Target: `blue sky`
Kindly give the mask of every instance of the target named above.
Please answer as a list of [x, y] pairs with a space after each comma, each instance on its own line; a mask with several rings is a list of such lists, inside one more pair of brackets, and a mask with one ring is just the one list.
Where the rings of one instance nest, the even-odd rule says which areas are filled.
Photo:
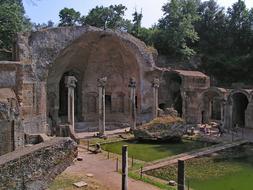
[[[46, 23], [49, 19], [56, 23], [59, 21], [58, 12], [65, 7], [72, 8], [82, 13], [82, 15], [87, 15], [88, 11], [98, 5], [108, 6], [112, 4], [121, 4], [125, 5], [128, 9], [126, 12], [125, 18], [132, 19], [132, 16], [131, 16], [136, 8], [139, 12], [141, 8], [144, 16], [142, 25], [146, 27], [152, 26], [158, 19], [162, 17], [162, 13], [161, 8], [164, 3], [168, 2], [168, 0], [31, 0], [36, 2], [36, 6], [29, 0], [24, 0], [24, 4], [27, 17], [31, 18], [32, 22], [40, 23], [44, 22]], [[216, 0], [221, 6], [228, 7], [238, 0]], [[244, 0], [248, 8], [253, 8], [253, 0]]]

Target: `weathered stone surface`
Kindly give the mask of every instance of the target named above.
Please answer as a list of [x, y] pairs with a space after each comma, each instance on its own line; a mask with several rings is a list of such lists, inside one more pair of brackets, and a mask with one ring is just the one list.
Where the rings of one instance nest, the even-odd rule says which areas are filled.
[[20, 149], [16, 151], [6, 154], [0, 157], [0, 189], [22, 189], [39, 190], [45, 189], [50, 181], [58, 174], [65, 170], [73, 161], [77, 154], [77, 146], [75, 142], [69, 138], [55, 138], [55, 139], [29, 147]]
[[180, 140], [181, 138], [185, 133], [187, 129], [187, 127], [180, 118], [176, 118], [169, 116], [165, 117], [163, 117], [157, 118], [149, 123], [139, 127], [135, 130], [134, 131], [134, 136], [139, 139], [144, 140], [162, 140], [160, 141]]

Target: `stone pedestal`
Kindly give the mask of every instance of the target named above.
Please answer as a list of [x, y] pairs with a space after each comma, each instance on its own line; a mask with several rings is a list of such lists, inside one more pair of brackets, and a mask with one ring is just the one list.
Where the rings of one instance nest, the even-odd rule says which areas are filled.
[[130, 94], [130, 124], [131, 130], [135, 130], [136, 128], [136, 97], [135, 99], [136, 95], [136, 82], [134, 78], [131, 78], [129, 82]]
[[99, 100], [98, 99], [99, 109], [99, 136], [105, 136], [105, 87], [107, 80], [107, 78], [105, 77], [103, 78], [101, 78], [97, 80], [98, 84]]
[[158, 91], [159, 85], [160, 83], [159, 78], [154, 78], [153, 83], [152, 81], [153, 93], [153, 100], [154, 98], [153, 102], [154, 100], [153, 105], [153, 118], [159, 117], [158, 116], [158, 107], [159, 109], [158, 100]]
[[72, 128], [74, 132], [75, 126], [74, 126], [75, 124], [75, 101], [74, 97], [75, 99], [74, 93], [76, 86], [77, 79], [73, 76], [66, 76], [65, 79], [65, 84], [68, 89], [68, 121], [72, 127]]

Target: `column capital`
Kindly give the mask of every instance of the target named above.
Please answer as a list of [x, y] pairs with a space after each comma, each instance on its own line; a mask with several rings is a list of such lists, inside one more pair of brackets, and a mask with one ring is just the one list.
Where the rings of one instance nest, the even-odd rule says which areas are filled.
[[75, 88], [76, 86], [77, 79], [73, 76], [66, 76], [65, 79], [65, 84], [67, 88]]
[[97, 81], [97, 86], [100, 87], [105, 87], [107, 81], [107, 77], [101, 77], [103, 78], [98, 78]]
[[155, 77], [152, 82], [152, 87], [155, 88], [159, 88], [160, 85], [160, 81], [158, 77]]
[[134, 77], [131, 77], [129, 81], [129, 83], [128, 87], [131, 88], [136, 88], [136, 81]]

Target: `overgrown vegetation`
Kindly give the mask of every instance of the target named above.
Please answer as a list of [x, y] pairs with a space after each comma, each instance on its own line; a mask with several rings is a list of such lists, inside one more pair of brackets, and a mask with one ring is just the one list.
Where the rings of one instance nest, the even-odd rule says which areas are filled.
[[170, 126], [176, 123], [183, 123], [183, 119], [179, 117], [165, 116], [167, 117], [158, 117], [154, 119], [148, 123], [143, 126], [152, 126], [158, 124], [162, 124]]

